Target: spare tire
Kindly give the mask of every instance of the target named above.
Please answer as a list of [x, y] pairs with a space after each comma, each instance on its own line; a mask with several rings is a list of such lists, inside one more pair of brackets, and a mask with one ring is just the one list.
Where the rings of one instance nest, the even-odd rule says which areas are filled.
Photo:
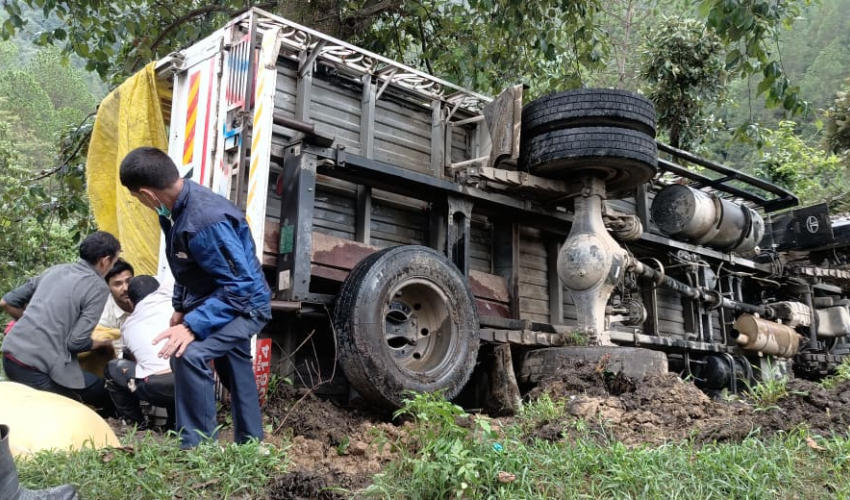
[[427, 392], [440, 392], [448, 399], [456, 397], [471, 376], [476, 361], [479, 344], [479, 325], [473, 296], [467, 281], [456, 267], [440, 252], [423, 246], [401, 246], [380, 251], [366, 258], [353, 269], [339, 293], [334, 313], [334, 323], [339, 350], [339, 363], [351, 385], [365, 399], [383, 408], [398, 408], [408, 391]]
[[641, 132], [654, 138], [656, 134], [656, 114], [653, 102], [640, 95], [628, 91], [615, 89], [577, 89], [551, 94], [538, 98], [525, 106], [522, 113], [522, 137], [528, 139], [545, 132], [558, 129], [594, 126], [619, 127]]
[[584, 127], [556, 130], [544, 133], [523, 142], [520, 158], [520, 167], [534, 175], [561, 179], [575, 176], [579, 172], [588, 175], [594, 175], [605, 180], [609, 192], [617, 192], [633, 188], [646, 182], [654, 177], [657, 171], [657, 147], [654, 139], [643, 133], [625, 129], [606, 127]]

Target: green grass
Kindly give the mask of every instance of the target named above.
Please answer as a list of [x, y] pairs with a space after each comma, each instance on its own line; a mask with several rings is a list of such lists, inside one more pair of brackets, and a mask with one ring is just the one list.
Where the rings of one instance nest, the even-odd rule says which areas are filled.
[[768, 364], [757, 384], [747, 385], [747, 390], [743, 393], [754, 405], [757, 411], [763, 411], [775, 408], [778, 402], [789, 395], [788, 384], [788, 377], [780, 375], [768, 362]]
[[824, 451], [813, 450], [807, 443], [808, 433], [804, 430], [769, 439], [752, 436], [740, 443], [697, 445], [690, 442], [630, 448], [599, 435], [581, 425], [573, 426], [572, 439], [554, 443], [530, 438], [524, 430], [524, 419], [554, 416], [559, 412], [551, 401], [544, 401], [539, 409], [534, 403], [525, 408], [519, 421], [494, 433], [480, 421], [470, 428], [458, 426], [448, 415], [459, 416], [458, 408], [429, 396], [416, 396], [403, 411], [417, 422], [412, 434], [414, 449], [400, 447], [401, 458], [384, 470], [366, 492], [366, 496], [389, 499], [419, 499], [450, 498], [479, 499], [513, 498], [534, 499], [559, 498], [584, 499], [721, 499], [850, 498], [850, 483], [845, 479], [850, 471], [850, 441], [845, 437], [815, 438]]
[[[374, 484], [357, 496], [392, 500], [475, 499], [733, 499], [850, 499], [850, 439], [845, 436], [818, 437], [803, 429], [765, 439], [755, 433], [740, 443], [698, 444], [688, 441], [658, 446], [628, 447], [614, 440], [604, 429], [568, 417], [564, 402], [545, 397], [523, 406], [518, 417], [502, 427], [493, 419], [468, 415], [460, 408], [433, 395], [415, 394], [398, 414], [413, 421], [404, 435], [390, 439], [375, 428], [375, 445], [394, 447], [398, 458], [374, 478]], [[77, 486], [85, 499], [232, 498], [266, 498], [269, 479], [285, 472], [288, 464], [283, 450], [271, 448], [266, 455], [258, 445], [205, 444], [193, 451], [180, 451], [175, 438], [161, 439], [147, 435], [126, 437], [125, 444], [133, 448], [69, 453], [43, 453], [18, 465], [23, 484], [32, 488], [71, 482]], [[560, 422], [569, 433], [569, 438], [553, 442], [534, 438], [532, 432], [542, 424]]]
[[22, 486], [33, 488], [40, 488], [68, 483], [74, 484], [84, 499], [163, 499], [178, 498], [189, 499], [262, 498], [268, 480], [286, 468], [287, 461], [283, 450], [253, 442], [238, 446], [231, 443], [205, 443], [192, 451], [181, 451], [175, 437], [160, 438], [148, 434], [127, 437], [124, 441], [126, 448], [98, 450], [87, 449], [77, 452], [41, 452], [31, 459], [17, 462]]
[[842, 383], [850, 380], [850, 357], [844, 359], [840, 365], [836, 369], [834, 374], [821, 380], [821, 385], [826, 389], [831, 389]]

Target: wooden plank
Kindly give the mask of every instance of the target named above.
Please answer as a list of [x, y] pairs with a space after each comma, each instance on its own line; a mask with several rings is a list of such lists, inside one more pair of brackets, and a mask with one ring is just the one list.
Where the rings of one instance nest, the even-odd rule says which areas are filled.
[[529, 298], [544, 301], [549, 301], [549, 296], [548, 289], [544, 287], [536, 286], [532, 285], [528, 285], [521, 283], [520, 286], [520, 298]]
[[494, 302], [478, 298], [476, 298], [476, 304], [479, 316], [495, 316], [503, 318], [510, 318], [510, 310], [508, 305], [497, 302]]
[[482, 272], [475, 270], [471, 270], [469, 278], [470, 286], [475, 296], [482, 297], [507, 304], [510, 302], [509, 288], [507, 281], [502, 277]]
[[[350, 270], [364, 258], [378, 250], [377, 247], [333, 236], [316, 231], [313, 235], [312, 269], [318, 276], [339, 281], [343, 281]], [[505, 314], [509, 313], [507, 305], [510, 301], [507, 281], [502, 277], [475, 270], [471, 270], [469, 280], [470, 286], [475, 296], [492, 303], [494, 309], [498, 303], [503, 305]], [[276, 221], [271, 221], [267, 219], [266, 236], [264, 243], [264, 265], [275, 265], [279, 231], [279, 226]]]

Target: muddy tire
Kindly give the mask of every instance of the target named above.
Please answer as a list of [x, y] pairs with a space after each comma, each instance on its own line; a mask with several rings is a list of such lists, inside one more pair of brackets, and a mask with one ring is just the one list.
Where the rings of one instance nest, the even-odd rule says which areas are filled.
[[441, 253], [430, 248], [418, 246], [402, 246], [383, 250], [369, 256], [354, 268], [339, 293], [334, 314], [334, 323], [339, 351], [339, 362], [350, 383], [364, 399], [385, 408], [398, 408], [408, 391], [427, 392], [440, 391], [449, 399], [457, 396], [471, 375], [476, 361], [479, 344], [479, 325], [473, 296], [466, 280], [455, 266]]
[[606, 181], [606, 186], [610, 192], [622, 191], [636, 187], [652, 179], [657, 171], [657, 150], [655, 140], [643, 133], [625, 129], [605, 127], [586, 127], [556, 130], [544, 133], [523, 142], [519, 166], [535, 175], [552, 178], [573, 178], [579, 174], [596, 176]]
[[517, 375], [518, 382], [525, 384], [539, 382], [545, 377], [555, 375], [559, 369], [566, 369], [577, 361], [599, 366], [600, 370], [616, 373], [622, 371], [625, 376], [633, 378], [642, 378], [649, 375], [667, 373], [668, 369], [667, 359], [665, 353], [635, 347], [595, 346], [593, 347], [562, 347], [538, 349], [528, 352], [521, 358]]
[[596, 126], [624, 128], [643, 133], [654, 138], [656, 134], [656, 114], [653, 102], [642, 96], [627, 91], [614, 89], [577, 89], [551, 94], [538, 98], [525, 106], [522, 113], [522, 138], [530, 139], [539, 134], [558, 129]]

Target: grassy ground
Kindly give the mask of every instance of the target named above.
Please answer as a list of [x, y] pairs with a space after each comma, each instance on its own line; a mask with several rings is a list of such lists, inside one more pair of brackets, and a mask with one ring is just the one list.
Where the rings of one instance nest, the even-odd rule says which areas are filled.
[[[545, 396], [523, 408], [522, 415], [502, 426], [493, 420], [466, 415], [461, 408], [429, 395], [416, 395], [397, 415], [408, 422], [393, 439], [379, 434], [371, 445], [396, 449], [397, 460], [387, 465], [366, 491], [358, 492], [356, 498], [409, 499], [553, 499], [850, 499], [850, 439], [846, 436], [816, 436], [803, 427], [766, 439], [756, 433], [738, 443], [697, 444], [687, 441], [664, 445], [628, 447], [614, 440], [604, 427], [574, 419], [561, 438], [553, 441], [536, 438], [533, 431], [543, 423], [563, 418], [566, 406]], [[269, 481], [287, 471], [286, 443], [278, 447], [261, 447], [254, 443], [239, 447], [229, 444], [207, 444], [193, 451], [180, 451], [175, 439], [133, 434], [122, 439], [127, 448], [73, 453], [44, 453], [18, 465], [23, 484], [34, 488], [70, 482], [77, 485], [84, 499], [267, 498]], [[775, 385], [751, 391], [764, 399], [751, 402], [755, 406], [770, 406], [782, 388]], [[325, 498], [345, 498], [334, 490]]]
[[67, 483], [76, 485], [83, 499], [161, 499], [264, 498], [264, 490], [268, 481], [287, 467], [287, 459], [283, 450], [256, 442], [243, 445], [207, 443], [192, 451], [181, 451], [175, 437], [148, 435], [129, 435], [122, 440], [125, 448], [102, 450], [85, 450], [75, 453], [54, 453], [42, 452], [33, 458], [18, 464], [21, 483], [31, 489]]
[[846, 479], [850, 464], [850, 441], [845, 437], [822, 438], [809, 435], [805, 429], [763, 441], [756, 434], [740, 443], [696, 446], [688, 442], [652, 447], [629, 448], [608, 438], [602, 430], [592, 430], [579, 420], [567, 439], [554, 443], [529, 437], [527, 431], [536, 421], [557, 417], [563, 406], [544, 399], [528, 407], [516, 424], [495, 431], [490, 421], [478, 419], [469, 427], [456, 424], [463, 411], [448, 404], [421, 396], [403, 411], [415, 420], [410, 439], [405, 443], [402, 458], [389, 467], [366, 493], [373, 497], [391, 499], [481, 498], [682, 499], [787, 499], [850, 498], [850, 483]]

